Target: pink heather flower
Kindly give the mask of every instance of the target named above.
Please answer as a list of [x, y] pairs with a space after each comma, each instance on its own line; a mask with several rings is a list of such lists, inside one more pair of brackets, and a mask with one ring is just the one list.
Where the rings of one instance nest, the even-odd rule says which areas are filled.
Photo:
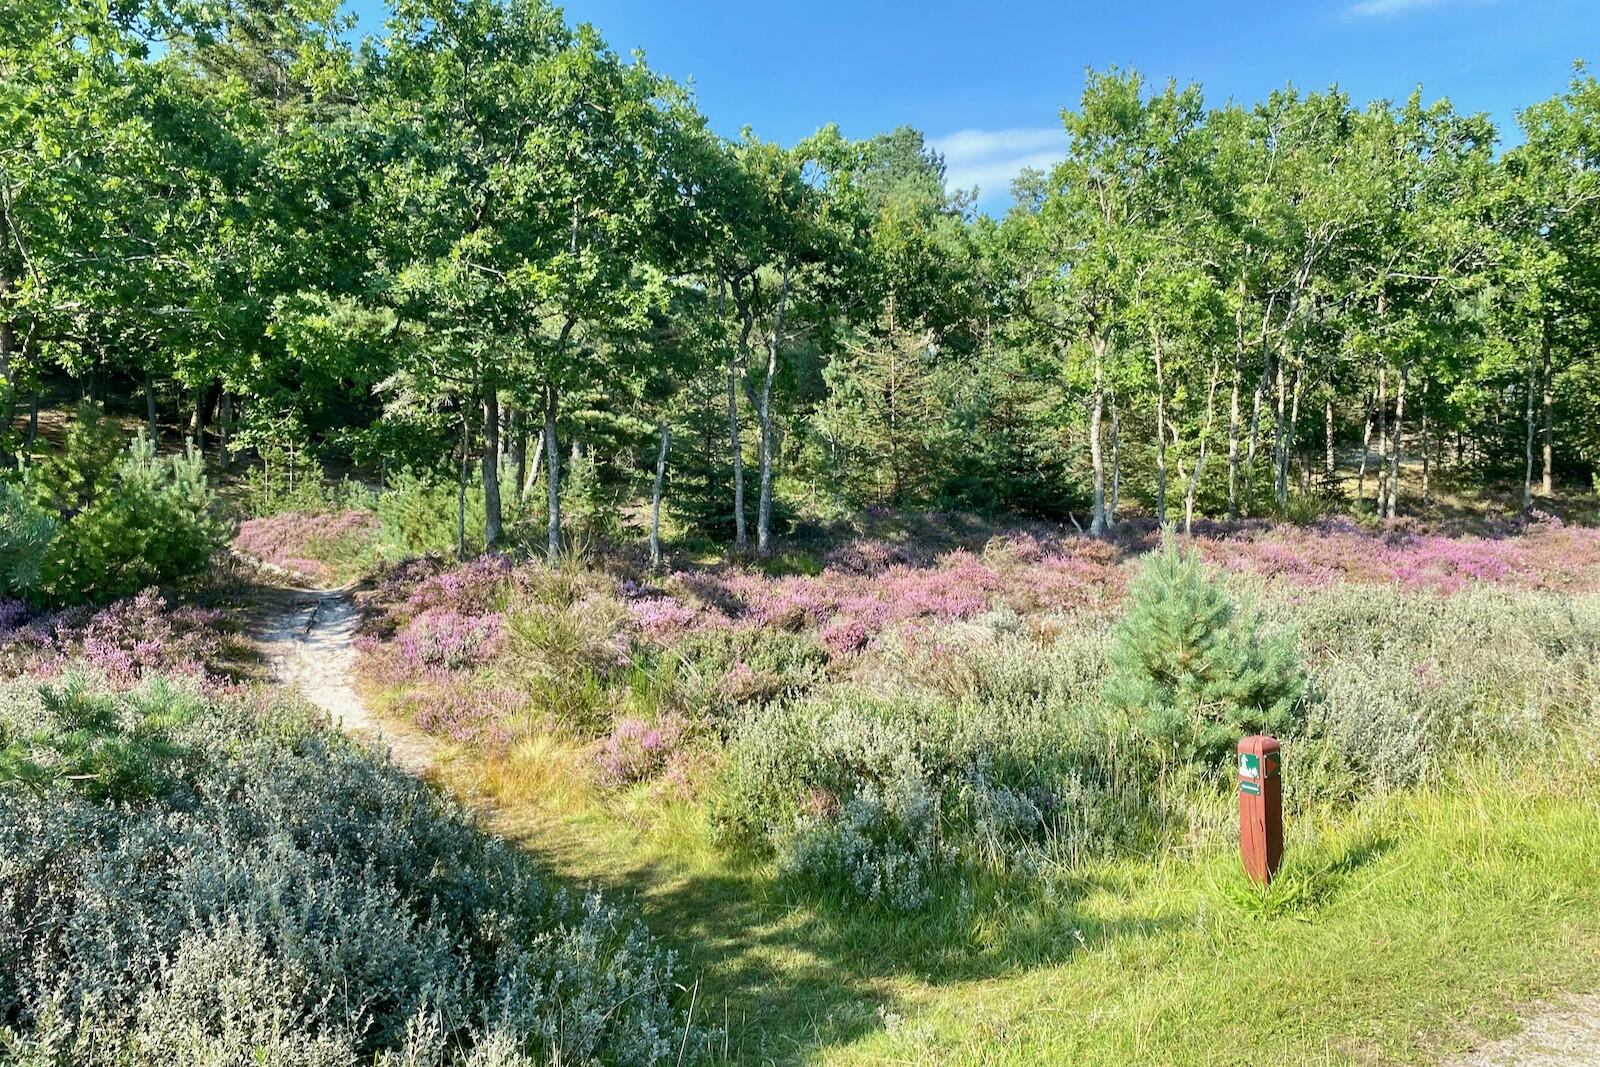
[[696, 620], [697, 614], [695, 609], [667, 596], [655, 596], [629, 600], [627, 607], [630, 617], [648, 637], [659, 640], [676, 635], [690, 628]]
[[680, 716], [666, 715], [652, 723], [630, 715], [619, 719], [612, 731], [601, 743], [595, 756], [596, 774], [603, 785], [619, 787], [653, 777], [663, 769], [682, 744], [687, 725]]
[[299, 574], [315, 582], [326, 583], [334, 579], [333, 569], [322, 557], [359, 547], [376, 533], [379, 521], [373, 512], [363, 509], [350, 509], [341, 512], [311, 514], [292, 512], [248, 520], [241, 524], [234, 541], [235, 548], [242, 554]]
[[403, 663], [418, 671], [438, 670], [455, 671], [483, 662], [496, 650], [502, 633], [503, 617], [498, 614], [475, 616], [462, 615], [444, 608], [429, 608], [416, 617], [397, 638], [396, 645]]

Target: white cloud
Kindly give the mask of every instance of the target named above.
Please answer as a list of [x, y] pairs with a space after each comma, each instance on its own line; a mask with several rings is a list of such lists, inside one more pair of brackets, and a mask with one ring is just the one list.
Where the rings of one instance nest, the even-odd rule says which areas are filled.
[[930, 141], [931, 147], [943, 154], [947, 168], [947, 185], [953, 189], [968, 189], [977, 185], [982, 200], [991, 201], [1005, 194], [1012, 180], [1026, 167], [1048, 169], [1065, 155], [1068, 140], [1062, 126], [1040, 128], [1019, 128], [995, 130], [966, 129]]
[[1481, 4], [1496, 3], [1500, 0], [1360, 0], [1348, 8], [1348, 14], [1357, 17], [1378, 17], [1398, 14], [1449, 5]]

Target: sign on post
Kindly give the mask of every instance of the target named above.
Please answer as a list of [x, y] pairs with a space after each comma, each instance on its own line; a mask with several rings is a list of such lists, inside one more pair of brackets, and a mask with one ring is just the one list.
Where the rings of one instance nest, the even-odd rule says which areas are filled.
[[1238, 776], [1241, 855], [1246, 873], [1261, 886], [1269, 885], [1281, 863], [1283, 849], [1281, 755], [1279, 742], [1270, 736], [1256, 735], [1242, 740], [1238, 746]]

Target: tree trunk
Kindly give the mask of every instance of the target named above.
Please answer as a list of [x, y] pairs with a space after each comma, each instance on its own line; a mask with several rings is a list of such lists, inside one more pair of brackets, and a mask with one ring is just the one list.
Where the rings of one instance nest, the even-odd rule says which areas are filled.
[[1542, 495], [1547, 497], [1553, 494], [1553, 390], [1550, 340], [1546, 329], [1541, 346], [1541, 365], [1543, 431], [1542, 454]]
[[1334, 414], [1332, 388], [1326, 398], [1324, 408], [1325, 436], [1324, 475], [1331, 491], [1335, 483], [1336, 465], [1334, 431]]
[[143, 379], [143, 389], [145, 401], [148, 431], [152, 442], [158, 442], [159, 438], [158, 415], [152, 376], [148, 368], [145, 368]]
[[1279, 479], [1279, 496], [1280, 504], [1286, 504], [1288, 493], [1288, 477], [1292, 459], [1296, 453], [1298, 444], [1297, 427], [1303, 383], [1303, 367], [1297, 367], [1293, 380], [1288, 425], [1283, 447], [1278, 475]]
[[519, 405], [506, 407], [507, 441], [507, 463], [511, 477], [511, 495], [520, 512], [527, 461], [527, 431], [523, 409]]
[[553, 570], [559, 566], [561, 549], [560, 476], [560, 455], [557, 434], [557, 392], [553, 380], [547, 379], [545, 385], [545, 401], [544, 452], [547, 469], [547, 504], [548, 508], [547, 563]]
[[231, 455], [230, 451], [233, 417], [233, 405], [230, 393], [224, 392], [220, 402], [220, 419], [219, 468], [224, 473], [228, 472], [231, 466]]
[[1254, 475], [1260, 432], [1260, 417], [1263, 404], [1265, 384], [1271, 375], [1270, 360], [1262, 369], [1253, 389], [1252, 408], [1247, 449], [1243, 475], [1242, 512], [1247, 515], [1252, 504]]
[[737, 353], [729, 352], [726, 369], [727, 411], [732, 460], [734, 525], [735, 531], [734, 550], [741, 555], [748, 550], [744, 500], [744, 475], [742, 455], [742, 444], [738, 414], [737, 395], [737, 371], [745, 362], [749, 337], [753, 327], [753, 310], [744, 306], [741, 310], [742, 321]]
[[1404, 408], [1409, 367], [1401, 366], [1396, 393], [1396, 405], [1391, 437], [1392, 441], [1392, 453], [1390, 461], [1390, 474], [1385, 518], [1396, 519], [1402, 457]]
[[1200, 485], [1208, 450], [1208, 444], [1215, 417], [1215, 396], [1218, 383], [1219, 364], [1215, 356], [1212, 363], [1207, 395], [1206, 416], [1195, 467], [1189, 479], [1185, 492], [1185, 536], [1191, 535], [1195, 496]]
[[459, 560], [466, 559], [466, 500], [470, 446], [469, 418], [464, 403], [461, 418], [460, 459], [458, 466], [458, 499], [457, 503], [458, 535], [457, 555]]
[[650, 554], [652, 571], [659, 571], [662, 563], [660, 540], [660, 515], [670, 438], [670, 427], [667, 419], [663, 416], [660, 431], [660, 443], [653, 487], [650, 538]]
[[1114, 528], [1117, 521], [1116, 517], [1120, 499], [1120, 447], [1119, 414], [1114, 387], [1109, 394], [1109, 401], [1111, 420], [1111, 490], [1107, 510], [1107, 523]]
[[1101, 437], [1101, 428], [1104, 410], [1104, 367], [1106, 342], [1104, 338], [1097, 334], [1090, 339], [1094, 354], [1094, 383], [1089, 414], [1089, 440], [1093, 480], [1092, 517], [1090, 531], [1091, 536], [1101, 537], [1107, 530], [1105, 473]]
[[500, 442], [500, 416], [497, 387], [486, 383], [483, 389], [483, 451], [481, 459], [484, 497], [485, 552], [496, 548], [501, 540], [503, 519], [500, 492], [499, 462]]
[[1239, 508], [1238, 488], [1240, 459], [1241, 416], [1240, 397], [1242, 369], [1240, 356], [1236, 354], [1233, 367], [1230, 408], [1228, 452], [1228, 518], [1232, 520], [1238, 518]]
[[26, 437], [26, 444], [30, 449], [36, 443], [38, 436], [38, 430], [40, 399], [39, 393], [36, 388], [31, 394], [28, 427]]
[[1388, 436], [1387, 381], [1386, 369], [1380, 368], [1378, 373], [1377, 430], [1378, 434], [1379, 456], [1375, 480], [1376, 484], [1375, 512], [1378, 517], [1383, 517], [1385, 508], [1388, 465], [1387, 461], [1389, 448]]
[[1286, 487], [1284, 473], [1287, 448], [1287, 392], [1284, 363], [1281, 355], [1277, 362], [1275, 381], [1275, 398], [1273, 440], [1273, 497], [1281, 506], [1286, 498]]
[[759, 475], [760, 479], [757, 534], [757, 550], [760, 557], [767, 558], [770, 553], [771, 498], [773, 469], [773, 434], [771, 414], [771, 395], [776, 369], [789, 288], [790, 265], [786, 262], [782, 273], [779, 296], [772, 329], [769, 339], [767, 364], [761, 392], [759, 412], [760, 430]]
[[1532, 511], [1532, 492], [1534, 457], [1534, 447], [1536, 428], [1534, 400], [1538, 365], [1535, 359], [1529, 357], [1526, 387], [1526, 420], [1525, 473], [1523, 490], [1522, 511], [1525, 516]]
[[1430, 460], [1429, 437], [1429, 415], [1427, 407], [1427, 386], [1424, 382], [1423, 391], [1423, 406], [1420, 421], [1420, 442], [1422, 471], [1421, 502], [1425, 510], [1430, 504]]
[[1368, 466], [1371, 437], [1373, 426], [1373, 412], [1370, 406], [1364, 415], [1364, 425], [1362, 439], [1362, 449], [1359, 466], [1357, 503], [1358, 507], [1364, 503], [1365, 484]]
[[[533, 446], [532, 462], [528, 466], [525, 474], [522, 479], [522, 495], [525, 497], [531, 494], [532, 490], [538, 479], [545, 451], [545, 433], [541, 430], [536, 433], [529, 432], [529, 436]], [[527, 430], [526, 421], [523, 428]]]
[[1166, 504], [1167, 482], [1165, 395], [1164, 360], [1162, 340], [1158, 333], [1153, 332], [1152, 337], [1156, 379], [1157, 431], [1157, 496], [1156, 505], [1158, 524], [1164, 527], [1166, 523]]

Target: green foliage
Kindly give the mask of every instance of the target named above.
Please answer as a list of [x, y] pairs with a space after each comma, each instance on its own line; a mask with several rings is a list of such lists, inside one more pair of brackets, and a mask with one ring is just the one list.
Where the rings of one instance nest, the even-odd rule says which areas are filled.
[[391, 1067], [529, 1067], [536, 1062], [666, 1064], [693, 1035], [673, 1006], [672, 961], [635, 919], [594, 895], [575, 900], [549, 885], [526, 859], [476, 827], [471, 817], [375, 754], [316, 724], [298, 708], [204, 697], [161, 684], [116, 697], [70, 685], [38, 695], [26, 683], [7, 683], [0, 703], [5, 775], [0, 778], [0, 895], [10, 910], [0, 929], [0, 1048], [9, 1062], [145, 1066], [185, 1062], [334, 1067], [366, 1062]]
[[[146, 587], [195, 577], [207, 566], [220, 538], [220, 528], [210, 512], [212, 502], [201, 457], [193, 452], [159, 459], [151, 442], [141, 433], [131, 444], [94, 497], [81, 499], [79, 509], [70, 512], [45, 560], [43, 588], [55, 599], [101, 601], [131, 595]], [[65, 491], [43, 480], [40, 487], [53, 498], [63, 498]]]
[[[406, 468], [393, 474], [386, 490], [378, 495], [373, 506], [380, 519], [385, 547], [393, 556], [404, 557], [439, 552], [454, 552], [458, 543], [458, 484], [436, 473]], [[467, 487], [466, 537], [469, 545], [482, 546], [484, 531], [482, 481], [475, 481]]]
[[40, 588], [46, 559], [58, 532], [58, 523], [52, 516], [32, 500], [22, 488], [8, 481], [0, 481], [0, 591], [13, 596], [28, 597], [36, 595]]
[[1204, 768], [1216, 768], [1244, 735], [1264, 732], [1285, 736], [1297, 730], [1304, 681], [1292, 636], [1285, 632], [1263, 635], [1255, 619], [1237, 607], [1219, 578], [1190, 550], [1182, 548], [1169, 532], [1160, 550], [1145, 557], [1129, 590], [1129, 605], [1116, 626], [1109, 655], [1112, 671], [1104, 689], [1109, 703], [1124, 714], [1159, 763], [1192, 763]]

